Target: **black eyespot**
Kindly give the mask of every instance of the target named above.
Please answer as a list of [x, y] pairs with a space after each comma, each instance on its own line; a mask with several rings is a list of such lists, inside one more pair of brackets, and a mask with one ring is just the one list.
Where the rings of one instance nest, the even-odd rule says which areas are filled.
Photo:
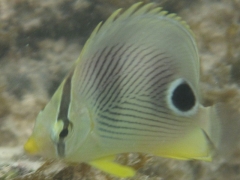
[[59, 135], [60, 138], [65, 138], [68, 134], [68, 129], [63, 129]]
[[179, 84], [174, 90], [171, 97], [173, 105], [178, 109], [182, 111], [187, 111], [194, 107], [195, 103], [196, 100], [193, 92], [190, 86], [186, 83], [181, 83], [183, 84]]

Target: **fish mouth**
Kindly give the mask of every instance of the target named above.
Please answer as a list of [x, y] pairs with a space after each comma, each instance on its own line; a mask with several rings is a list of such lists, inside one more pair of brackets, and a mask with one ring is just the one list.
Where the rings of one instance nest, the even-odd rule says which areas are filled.
[[40, 148], [37, 143], [35, 139], [32, 137], [30, 137], [25, 144], [24, 147], [25, 152], [29, 153], [27, 154], [35, 155], [39, 153], [40, 149]]

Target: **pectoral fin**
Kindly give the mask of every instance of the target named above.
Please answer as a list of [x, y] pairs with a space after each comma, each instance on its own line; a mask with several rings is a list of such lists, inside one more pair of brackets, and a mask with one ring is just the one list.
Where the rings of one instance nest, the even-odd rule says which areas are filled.
[[135, 170], [133, 168], [119, 164], [115, 162], [113, 162], [114, 158], [114, 157], [110, 156], [112, 157], [108, 157], [99, 159], [89, 162], [89, 164], [98, 169], [115, 176], [118, 177], [123, 177], [121, 178], [129, 177], [133, 177], [135, 174]]

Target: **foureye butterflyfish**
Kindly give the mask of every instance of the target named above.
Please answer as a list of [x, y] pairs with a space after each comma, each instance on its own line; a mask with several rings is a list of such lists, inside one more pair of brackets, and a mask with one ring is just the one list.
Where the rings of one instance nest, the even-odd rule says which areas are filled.
[[220, 132], [218, 121], [214, 106], [204, 108], [201, 103], [201, 94], [199, 86], [200, 68], [198, 51], [192, 32], [184, 21], [174, 14], [168, 14], [160, 8], [155, 8], [152, 3], [148, 4], [136, 3], [121, 14], [121, 9], [114, 12], [104, 24], [100, 23], [91, 34], [73, 68], [60, 85], [50, 101], [37, 117], [33, 132], [24, 147], [28, 153], [39, 154], [47, 158], [60, 158], [67, 162], [85, 162], [108, 173], [121, 177], [130, 177], [136, 173], [132, 168], [118, 164], [114, 160], [115, 155], [122, 153], [135, 152], [151, 154], [157, 156], [167, 157], [179, 159], [188, 159], [211, 160], [213, 150], [217, 147]]

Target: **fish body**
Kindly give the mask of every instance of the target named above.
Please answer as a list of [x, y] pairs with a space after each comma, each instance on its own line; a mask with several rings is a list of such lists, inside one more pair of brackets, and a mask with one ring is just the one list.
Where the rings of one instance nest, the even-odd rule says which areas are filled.
[[202, 107], [201, 102], [201, 94], [199, 88], [199, 58], [196, 44], [192, 32], [182, 20], [174, 14], [168, 14], [160, 8], [154, 8], [152, 4], [146, 4], [136, 3], [120, 15], [120, 9], [113, 13], [105, 23], [97, 26], [86, 43], [78, 59], [69, 73], [44, 109], [37, 117], [33, 133], [25, 145], [25, 150], [31, 153], [38, 153], [48, 158], [60, 158], [70, 162], [85, 162], [116, 176], [124, 177], [133, 176], [134, 173], [132, 169], [113, 162], [114, 156], [121, 153], [134, 152], [147, 153], [152, 155], [182, 159], [190, 159], [211, 160], [212, 150], [217, 146], [220, 132], [216, 113], [214, 107]]

